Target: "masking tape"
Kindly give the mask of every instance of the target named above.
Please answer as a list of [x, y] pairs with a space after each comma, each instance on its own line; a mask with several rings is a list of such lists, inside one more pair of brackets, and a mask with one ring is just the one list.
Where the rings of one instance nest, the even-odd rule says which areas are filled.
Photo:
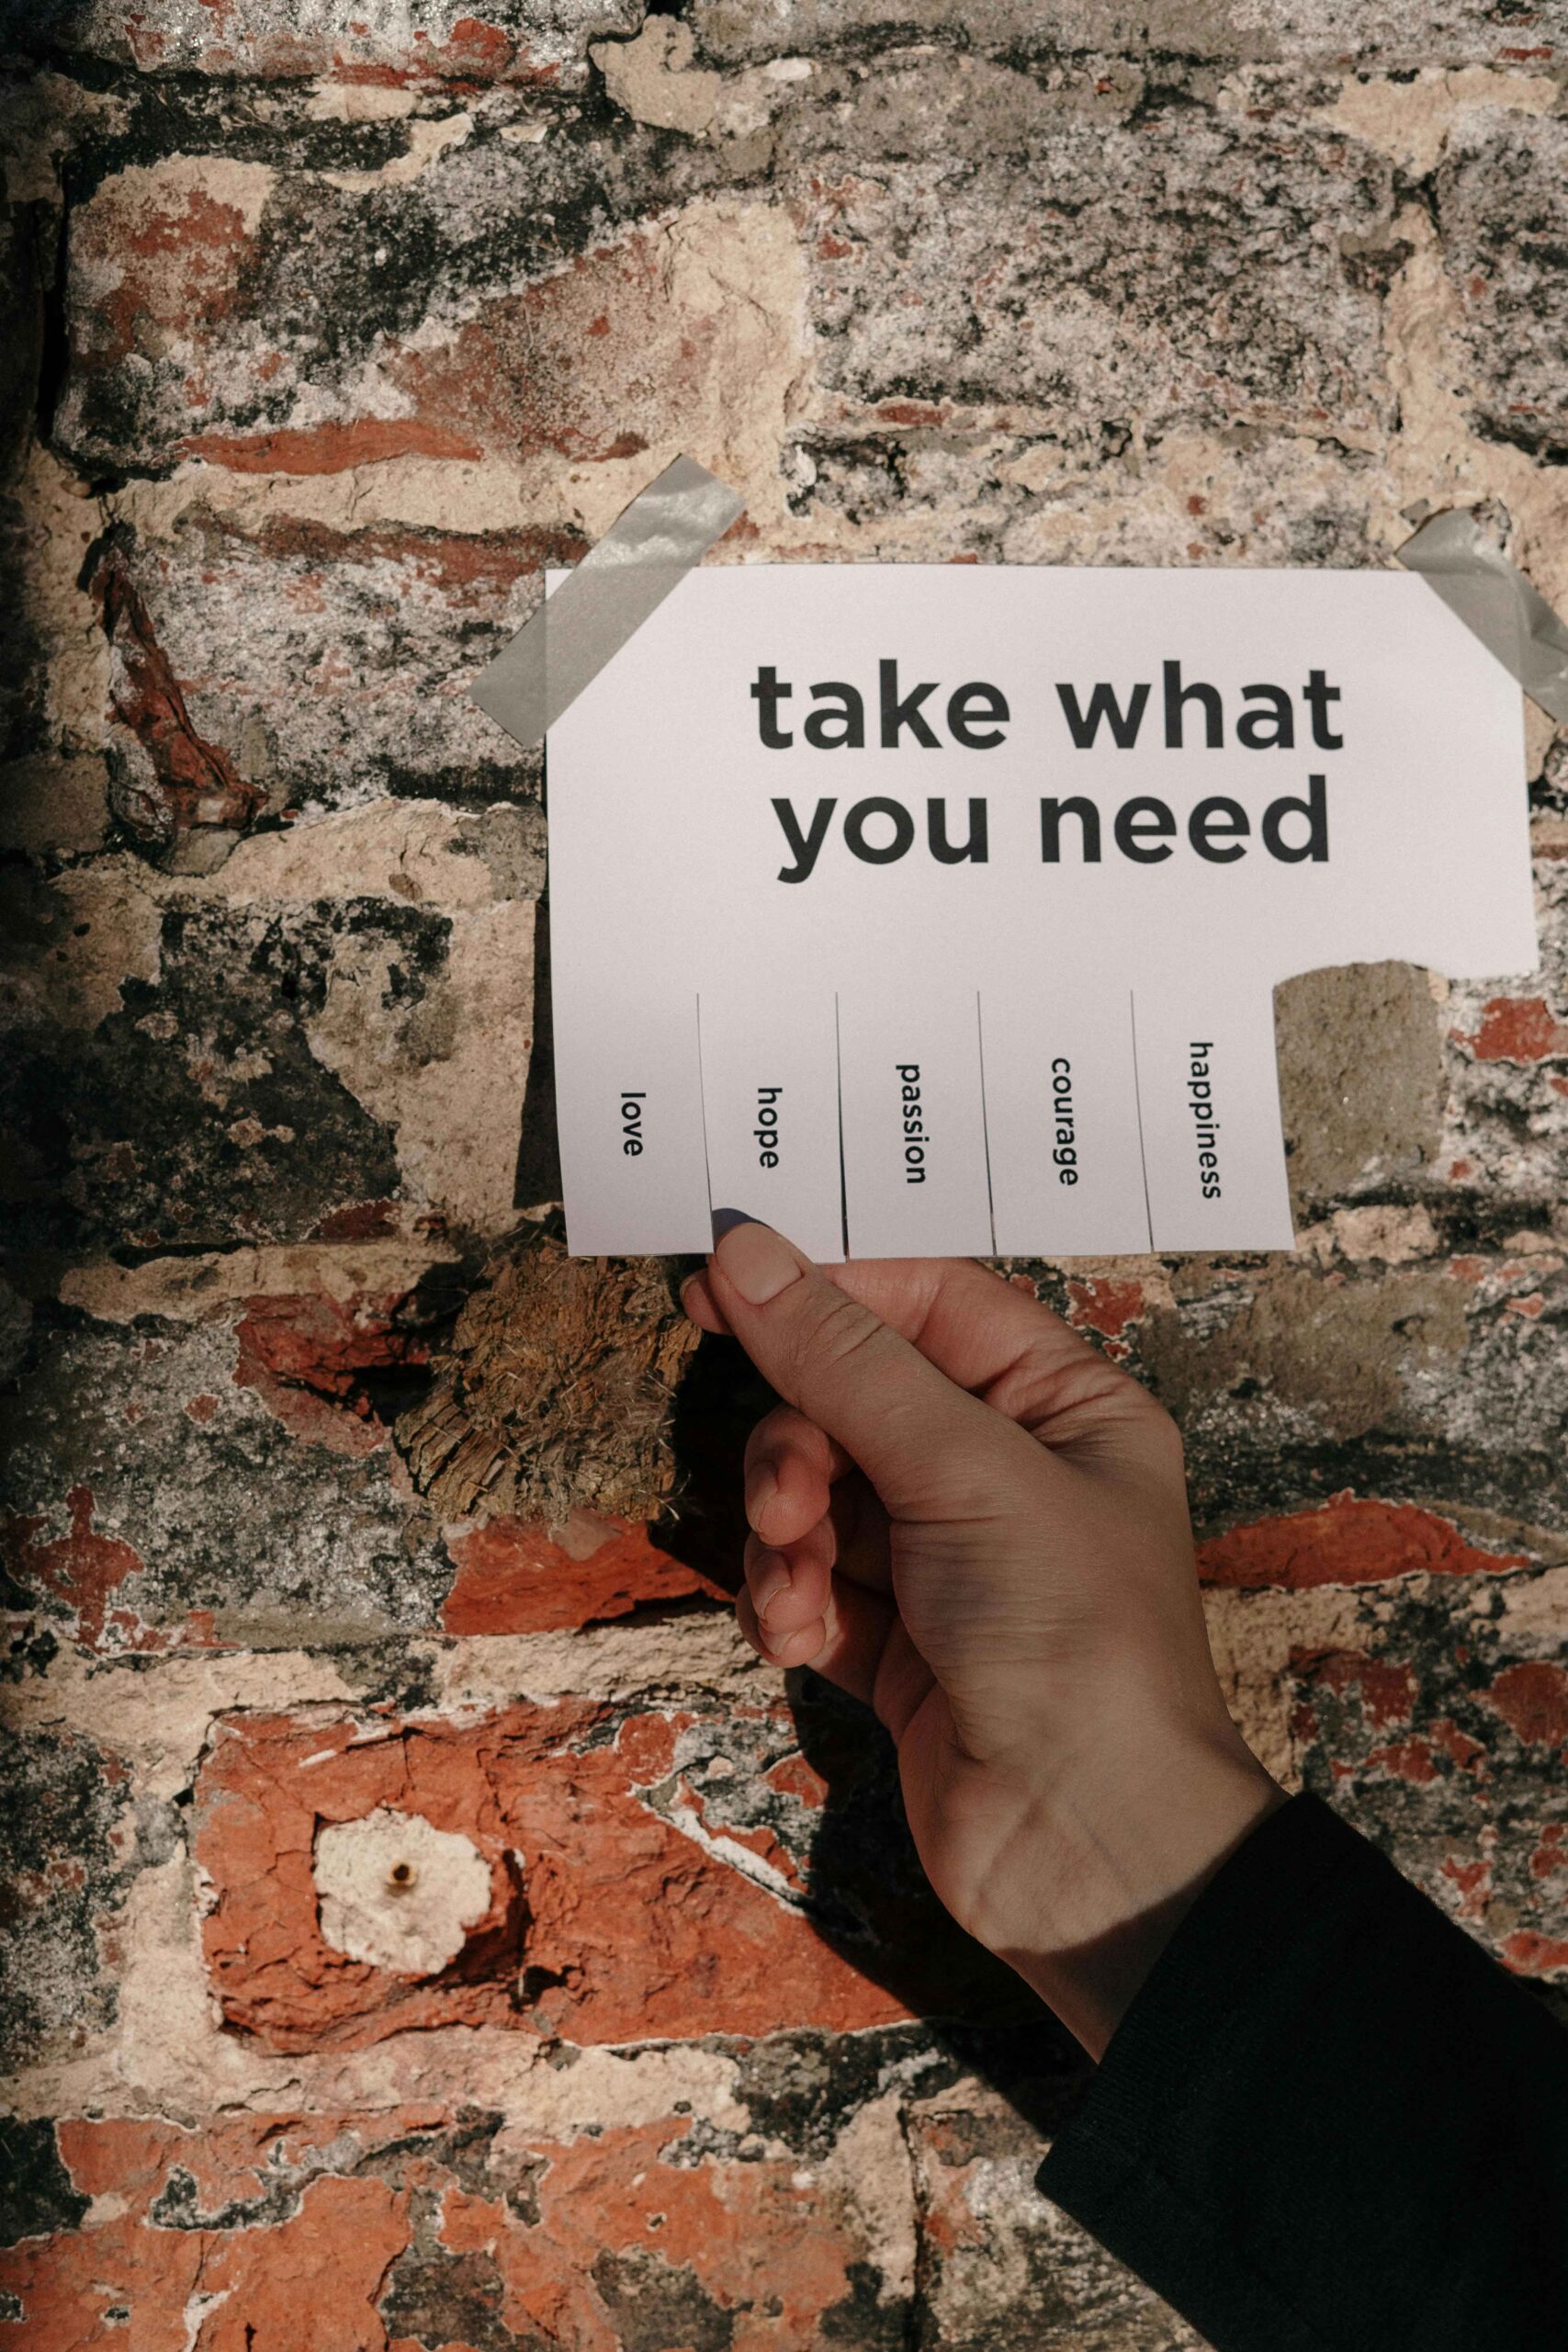
[[536, 743], [740, 514], [745, 503], [730, 487], [690, 458], [682, 456], [630, 503], [601, 539], [471, 684], [468, 691], [482, 710], [526, 747]]
[[1568, 627], [1494, 543], [1482, 536], [1470, 511], [1458, 508], [1431, 518], [1395, 551], [1401, 564], [1424, 577], [1447, 605], [1508, 670], [1529, 697], [1557, 721], [1568, 724]]

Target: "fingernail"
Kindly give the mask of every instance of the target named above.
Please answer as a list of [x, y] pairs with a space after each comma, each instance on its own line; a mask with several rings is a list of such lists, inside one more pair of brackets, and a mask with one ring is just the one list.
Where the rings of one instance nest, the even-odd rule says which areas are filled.
[[770, 1227], [753, 1221], [734, 1227], [720, 1238], [715, 1251], [715, 1261], [743, 1300], [756, 1307], [767, 1304], [801, 1275], [801, 1264], [790, 1245]]
[[760, 1619], [765, 1619], [771, 1608], [789, 1589], [791, 1579], [788, 1566], [783, 1556], [775, 1553], [761, 1554], [750, 1580], [753, 1605]]
[[809, 1663], [820, 1651], [824, 1638], [823, 1622], [819, 1620], [814, 1624], [780, 1636], [777, 1642], [769, 1645], [775, 1664], [783, 1668]]
[[682, 1309], [694, 1320], [698, 1319], [700, 1309], [705, 1299], [705, 1283], [701, 1272], [694, 1272], [683, 1279], [679, 1287], [679, 1295]]
[[746, 1515], [750, 1525], [760, 1532], [759, 1520], [778, 1492], [778, 1481], [773, 1466], [761, 1463], [751, 1473], [746, 1484]]

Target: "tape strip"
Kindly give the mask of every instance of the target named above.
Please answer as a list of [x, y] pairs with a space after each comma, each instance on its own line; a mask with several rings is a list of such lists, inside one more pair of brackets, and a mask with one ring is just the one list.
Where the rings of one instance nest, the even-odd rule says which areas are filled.
[[1568, 723], [1568, 626], [1492, 541], [1483, 537], [1469, 510], [1456, 509], [1431, 518], [1395, 551], [1401, 564], [1425, 577], [1448, 607], [1481, 639], [1541, 708], [1559, 722]]
[[536, 743], [740, 514], [745, 503], [730, 487], [689, 458], [682, 456], [635, 498], [559, 587], [472, 683], [468, 691], [480, 708], [526, 747]]

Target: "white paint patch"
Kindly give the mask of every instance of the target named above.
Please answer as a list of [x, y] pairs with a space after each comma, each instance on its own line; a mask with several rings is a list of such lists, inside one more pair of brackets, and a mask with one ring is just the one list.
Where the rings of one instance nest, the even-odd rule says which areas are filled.
[[491, 1867], [467, 1837], [437, 1829], [423, 1817], [380, 1808], [359, 1821], [326, 1826], [317, 1836], [314, 1876], [321, 1901], [321, 1928], [326, 1943], [351, 1958], [411, 1977], [435, 1974], [460, 1952], [468, 1930], [491, 1908]]
[[196, 2352], [208, 2317], [226, 2301], [233, 2290], [226, 2289], [219, 2291], [197, 2291], [191, 2296], [186, 2304], [183, 2314], [186, 2335], [184, 2352]]

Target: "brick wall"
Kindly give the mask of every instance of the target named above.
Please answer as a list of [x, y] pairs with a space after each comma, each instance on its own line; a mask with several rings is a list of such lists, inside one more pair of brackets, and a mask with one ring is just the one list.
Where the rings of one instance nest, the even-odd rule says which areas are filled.
[[[1469, 503], [1568, 611], [1563, 0], [1153, 0], [1142, 10], [1019, 0], [702, 0], [641, 22], [632, 1], [13, 0], [6, 243], [17, 296], [0, 365], [8, 410], [4, 772], [8, 1159], [6, 1894], [9, 2097], [0, 2345], [334, 2352], [784, 2352], [815, 2345], [1164, 2352], [1195, 2339], [1031, 2190], [1038, 2154], [1082, 2075], [995, 1966], [942, 1925], [901, 1841], [886, 1749], [822, 1685], [761, 1670], [731, 1629], [733, 1371], [682, 1349], [659, 1287], [570, 1291], [552, 1245], [548, 1068], [535, 1038], [540, 770], [466, 703], [464, 683], [635, 491], [684, 448], [743, 489], [749, 514], [717, 559], [1380, 564], [1427, 506]], [[1303, 979], [1279, 1003], [1300, 1255], [1015, 1268], [1173, 1405], [1189, 1441], [1215, 1650], [1241, 1722], [1276, 1771], [1326, 1793], [1545, 1999], [1568, 1980], [1568, 750], [1529, 714], [1544, 975], [1460, 988], [1389, 965]], [[475, 1369], [496, 1317], [530, 1355], [534, 1424]]]

